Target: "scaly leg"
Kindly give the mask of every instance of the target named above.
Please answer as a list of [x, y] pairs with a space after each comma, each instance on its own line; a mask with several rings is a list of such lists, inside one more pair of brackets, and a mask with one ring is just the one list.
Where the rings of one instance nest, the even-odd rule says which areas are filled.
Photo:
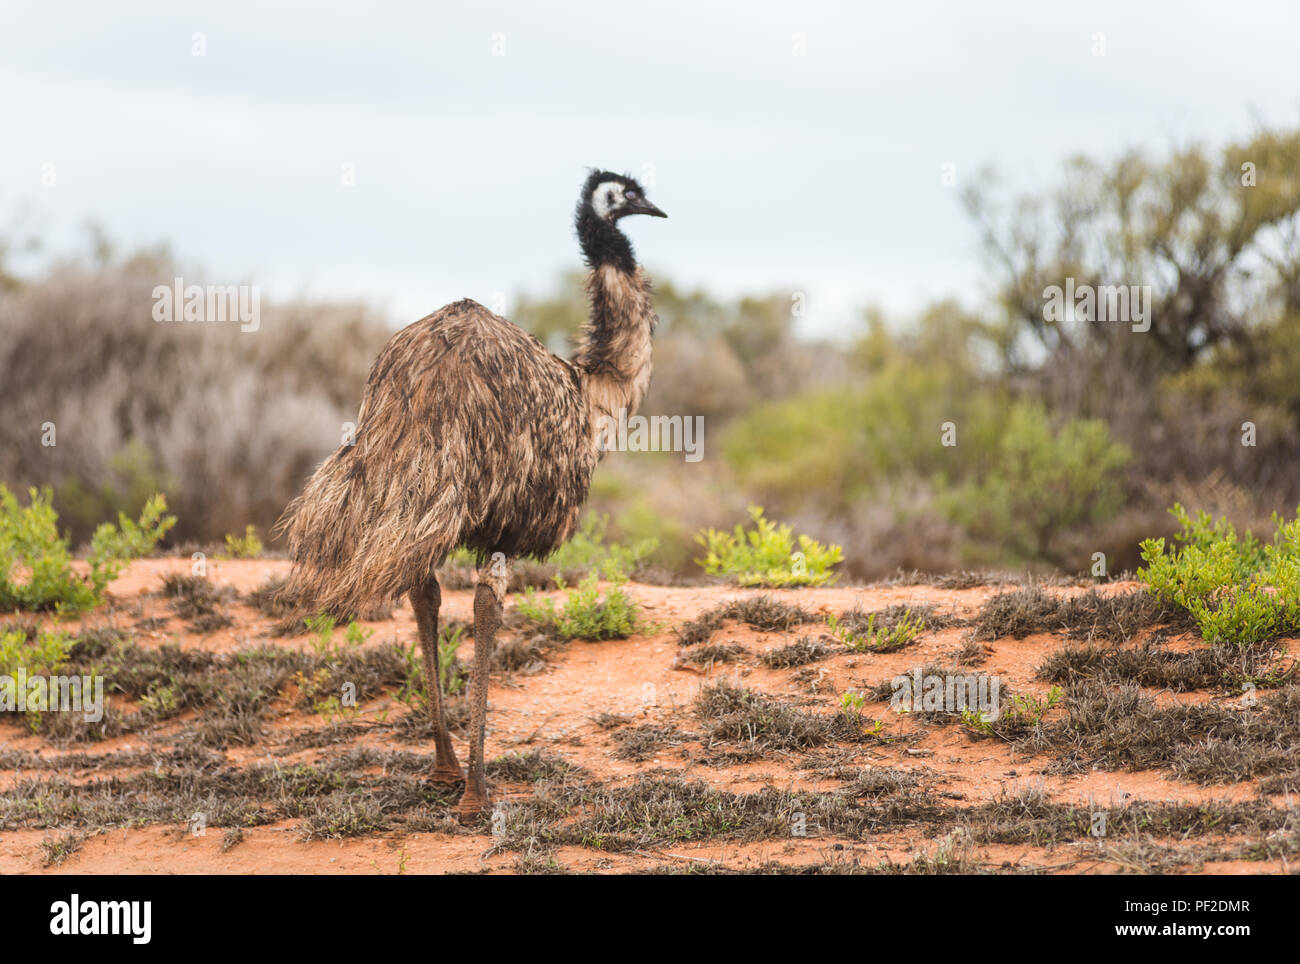
[[439, 637], [438, 618], [441, 600], [440, 587], [435, 578], [428, 583], [411, 590], [409, 596], [418, 626], [430, 712], [435, 731], [435, 770], [431, 779], [439, 783], [458, 783], [464, 777], [452, 746], [445, 718], [438, 647]]
[[504, 572], [498, 572], [496, 562], [492, 568], [481, 570], [474, 600], [474, 627], [475, 647], [471, 691], [471, 718], [470, 751], [465, 791], [459, 803], [458, 814], [461, 824], [475, 822], [489, 803], [485, 781], [484, 751], [488, 685], [495, 634], [502, 621], [502, 607], [506, 583]]

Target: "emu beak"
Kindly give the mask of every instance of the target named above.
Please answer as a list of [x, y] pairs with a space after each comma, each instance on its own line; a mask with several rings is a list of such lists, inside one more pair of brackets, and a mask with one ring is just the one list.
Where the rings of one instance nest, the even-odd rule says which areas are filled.
[[628, 214], [643, 214], [656, 217], [667, 218], [667, 214], [646, 200], [639, 199], [629, 204]]

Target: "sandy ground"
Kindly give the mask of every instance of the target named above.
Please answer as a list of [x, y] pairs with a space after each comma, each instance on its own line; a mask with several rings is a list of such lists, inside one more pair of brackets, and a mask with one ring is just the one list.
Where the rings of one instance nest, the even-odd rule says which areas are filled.
[[[843, 783], [802, 772], [794, 755], [777, 753], [737, 766], [702, 765], [699, 742], [666, 748], [644, 763], [617, 758], [609, 733], [594, 721], [602, 713], [633, 717], [635, 723], [674, 723], [690, 730], [691, 705], [705, 683], [722, 678], [803, 704], [819, 701], [826, 710], [838, 707], [840, 693], [865, 688], [930, 661], [956, 665], [967, 628], [926, 632], [918, 642], [894, 654], [856, 654], [847, 650], [804, 671], [769, 670], [753, 659], [702, 669], [682, 662], [673, 628], [728, 599], [756, 593], [727, 587], [679, 588], [632, 584], [627, 588], [659, 631], [625, 640], [567, 643], [538, 672], [505, 674], [492, 678], [487, 756], [538, 749], [584, 767], [602, 780], [624, 783], [643, 773], [670, 772], [738, 793], [763, 788], [833, 791]], [[196, 838], [182, 826], [151, 826], [95, 832], [62, 864], [47, 865], [40, 845], [60, 828], [0, 831], [0, 871], [29, 873], [384, 873], [505, 872], [515, 868], [521, 854], [497, 849], [489, 832], [458, 829], [304, 841], [295, 820], [246, 829], [242, 842], [223, 852], [220, 828]], [[1069, 777], [1046, 772], [1050, 759], [1028, 756], [997, 740], [974, 738], [960, 725], [923, 726], [876, 702], [863, 711], [906, 740], [860, 745], [856, 765], [916, 770], [950, 802], [965, 806], [993, 800], [1013, 786], [1040, 786], [1053, 801], [1093, 805], [1138, 800], [1199, 803], [1258, 800], [1254, 784], [1205, 787], [1169, 779], [1165, 772], [1090, 772]], [[938, 846], [922, 833], [902, 832], [855, 840], [819, 836], [751, 842], [718, 839], [627, 853], [564, 846], [548, 856], [573, 871], [616, 872], [720, 862], [736, 870], [782, 863], [907, 861]], [[111, 586], [113, 623], [127, 627], [146, 620], [165, 621], [134, 633], [143, 646], [179, 642], [182, 648], [227, 652], [262, 642], [303, 649], [307, 637], [272, 638], [273, 621], [242, 601], [228, 606], [235, 625], [204, 636], [189, 631], [157, 594], [165, 573], [191, 571], [189, 559], [151, 559], [133, 562]], [[891, 586], [773, 591], [773, 595], [820, 613], [925, 604], [966, 619], [1004, 585], [960, 590]], [[1122, 850], [1088, 841], [1049, 846], [984, 846], [977, 857], [987, 867], [1079, 873], [1126, 872]], [[1047, 694], [1047, 685], [1035, 679], [1035, 669], [1063, 637], [1045, 634], [990, 643], [978, 672], [997, 675], [1017, 693]], [[151, 741], [166, 743], [166, 729], [61, 749], [13, 724], [0, 725], [0, 750], [25, 750], [56, 758], [65, 753], [123, 753]], [[288, 570], [281, 560], [208, 561], [211, 581], [245, 593]], [[712, 641], [737, 643], [755, 653], [825, 629], [814, 624], [788, 633], [763, 633], [729, 622]], [[320, 716], [294, 708], [286, 697], [271, 715], [268, 740], [324, 723]], [[363, 624], [374, 631], [370, 643], [414, 638], [414, 619], [404, 600], [387, 621]], [[1189, 868], [1204, 873], [1258, 873], [1285, 870], [1281, 862], [1209, 862]], [[473, 592], [444, 590], [442, 618], [470, 621]], [[408, 711], [389, 697], [362, 705], [359, 722]], [[364, 734], [348, 745], [431, 752], [433, 748], [394, 743], [382, 734]], [[268, 757], [269, 746], [230, 748], [224, 756], [231, 765]], [[318, 761], [335, 750], [326, 747], [276, 759]], [[498, 799], [529, 795], [526, 786], [496, 786]], [[67, 768], [73, 782], [105, 777], [104, 769], [88, 773]], [[23, 774], [0, 770], [0, 792]], [[103, 622], [109, 612], [87, 614], [85, 623]], [[1160, 697], [1204, 701], [1205, 693]], [[467, 637], [460, 656], [468, 661], [473, 643]], [[467, 753], [462, 739], [453, 737], [463, 763]], [[76, 632], [82, 622], [65, 619], [65, 629]], [[1133, 587], [1115, 583], [1108, 592]]]

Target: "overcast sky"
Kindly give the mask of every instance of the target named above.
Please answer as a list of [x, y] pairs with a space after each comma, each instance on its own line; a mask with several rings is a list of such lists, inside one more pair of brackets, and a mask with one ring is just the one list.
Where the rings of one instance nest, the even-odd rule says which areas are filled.
[[[1134, 144], [1160, 151], [1195, 138], [1214, 144], [1248, 134], [1258, 122], [1300, 123], [1300, 4], [1259, 0], [1225, 3], [842, 3], [821, 2], [493, 3], [49, 2], [0, 1], [0, 85], [6, 116], [0, 135], [0, 225], [25, 203], [54, 247], [71, 244], [88, 216], [126, 244], [170, 241], [181, 258], [207, 269], [203, 282], [256, 281], [271, 295], [362, 296], [402, 324], [456, 298], [545, 291], [559, 271], [579, 264], [570, 215], [587, 165], [608, 167], [640, 177], [671, 218], [628, 225], [641, 260], [659, 274], [720, 292], [805, 290], [812, 331], [841, 331], [868, 301], [901, 313], [944, 294], [977, 302], [983, 290], [973, 234], [942, 169], [953, 163], [958, 184], [992, 162], [1013, 186], [1049, 184], [1062, 158], [1078, 151], [1106, 157]], [[207, 55], [192, 55], [198, 33]]]

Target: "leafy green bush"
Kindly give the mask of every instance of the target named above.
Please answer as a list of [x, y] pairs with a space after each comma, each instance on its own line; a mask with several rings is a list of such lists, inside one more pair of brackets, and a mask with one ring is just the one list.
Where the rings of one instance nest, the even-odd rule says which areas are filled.
[[45, 631], [40, 633], [35, 640], [29, 640], [25, 632], [19, 631], [0, 632], [0, 676], [15, 677], [21, 669], [28, 675], [56, 675], [63, 669], [67, 661], [72, 642], [67, 633], [60, 631]]
[[242, 559], [253, 559], [260, 556], [264, 547], [259, 537], [256, 526], [251, 523], [247, 525], [243, 536], [225, 535], [226, 553], [227, 558]]
[[145, 556], [152, 551], [177, 521], [175, 516], [166, 514], [167, 504], [165, 495], [157, 492], [146, 500], [138, 522], [134, 522], [124, 513], [118, 512], [118, 526], [108, 522], [101, 523], [95, 530], [90, 543], [90, 559], [95, 560], [128, 560]]
[[[29, 678], [36, 676], [50, 677], [59, 674], [67, 663], [73, 640], [63, 631], [41, 632], [31, 641], [24, 631], [0, 632], [0, 677], [7, 677], [13, 680], [12, 689], [7, 695], [17, 701], [18, 676], [21, 670]], [[40, 725], [41, 711], [30, 704], [23, 714], [34, 729]], [[11, 705], [10, 709], [16, 709], [16, 705]]]
[[738, 523], [731, 534], [713, 529], [703, 530], [696, 539], [706, 550], [705, 558], [698, 561], [708, 574], [730, 576], [741, 586], [815, 586], [832, 583], [836, 577], [829, 569], [842, 560], [842, 548], [836, 544], [827, 546], [802, 534], [795, 539], [791, 525], [775, 523], [765, 518], [761, 506], [751, 506], [749, 511], [755, 527], [748, 532]]
[[[68, 542], [59, 533], [50, 490], [29, 489], [29, 504], [24, 508], [7, 488], [0, 484], [0, 611], [29, 610], [84, 611], [98, 604], [108, 583], [118, 574], [124, 561], [151, 550], [175, 521], [174, 517], [165, 516], [166, 501], [160, 494], [149, 499], [138, 523], [120, 516], [121, 529], [105, 522], [94, 533], [89, 556], [90, 572], [84, 579], [73, 570]], [[24, 572], [28, 578], [20, 582], [19, 578]]]
[[1058, 533], [1111, 517], [1123, 504], [1123, 469], [1132, 456], [1127, 447], [1111, 440], [1108, 427], [1098, 420], [1072, 419], [1054, 433], [1047, 411], [1040, 403], [1024, 401], [1012, 405], [996, 443], [996, 459], [977, 477], [954, 489], [942, 502], [949, 515], [972, 534], [1006, 546], [1027, 559], [1052, 559], [1051, 546]]
[[910, 610], [906, 611], [895, 620], [876, 625], [876, 614], [872, 613], [860, 620], [842, 620], [833, 613], [826, 620], [833, 635], [851, 649], [858, 652], [891, 652], [904, 647], [915, 640], [925, 628], [925, 620], [921, 617], [914, 617]]
[[589, 512], [584, 518], [578, 531], [546, 560], [561, 571], [582, 570], [599, 573], [606, 578], [615, 578], [632, 573], [640, 561], [654, 552], [659, 543], [653, 538], [642, 539], [630, 545], [605, 542], [609, 516]]
[[1241, 537], [1226, 519], [1213, 520], [1204, 510], [1193, 517], [1178, 503], [1170, 510], [1181, 526], [1167, 552], [1164, 538], [1146, 540], [1140, 545], [1145, 566], [1137, 574], [1158, 599], [1185, 609], [1195, 619], [1207, 643], [1226, 642], [1246, 646], [1282, 635], [1300, 632], [1300, 518], [1288, 522], [1274, 514], [1275, 532], [1271, 543], [1265, 544], [1248, 532]]
[[[593, 641], [628, 637], [650, 628], [642, 619], [639, 605], [622, 590], [623, 578], [614, 578], [604, 594], [600, 592], [597, 573], [593, 572], [568, 593], [564, 606], [558, 609], [553, 599], [541, 597], [532, 589], [527, 590], [524, 598], [516, 602], [516, 609], [527, 618], [553, 631], [563, 638], [579, 638]], [[565, 589], [564, 580], [556, 579], [560, 589]]]

